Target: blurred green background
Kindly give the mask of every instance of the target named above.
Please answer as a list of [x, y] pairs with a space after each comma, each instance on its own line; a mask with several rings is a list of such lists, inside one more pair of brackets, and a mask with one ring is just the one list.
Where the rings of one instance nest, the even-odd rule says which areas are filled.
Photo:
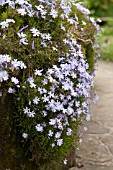
[[85, 2], [86, 7], [90, 9], [91, 13], [91, 16], [95, 17], [96, 19], [99, 18], [103, 21], [100, 24], [99, 22], [100, 26], [101, 30], [102, 30], [100, 34], [101, 34], [98, 39], [97, 42], [101, 47], [101, 58], [107, 61], [112, 61], [113, 63], [113, 0], [83, 0], [81, 1]]

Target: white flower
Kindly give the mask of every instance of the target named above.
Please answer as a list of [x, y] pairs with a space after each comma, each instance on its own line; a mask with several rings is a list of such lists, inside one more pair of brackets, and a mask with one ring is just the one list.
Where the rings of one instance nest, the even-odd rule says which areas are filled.
[[40, 100], [38, 97], [39, 96], [35, 96], [34, 100], [33, 98], [33, 103], [36, 104], [38, 104]]
[[5, 54], [4, 55], [0, 55], [0, 64], [4, 62], [10, 63], [9, 62], [11, 61], [11, 57], [9, 55]]
[[36, 84], [34, 83], [30, 83], [30, 87], [32, 88], [36, 88]]
[[9, 77], [8, 73], [6, 72], [8, 71], [3, 70], [5, 71], [0, 71], [0, 82], [5, 81], [7, 81]]
[[7, 20], [0, 23], [0, 24], [2, 28], [7, 28], [9, 25], [9, 23], [12, 23], [10, 22], [15, 23], [14, 19], [5, 19]]
[[29, 77], [28, 79], [27, 77], [27, 82], [29, 82], [31, 88], [36, 88], [36, 84], [34, 84], [34, 78], [33, 77]]
[[75, 22], [73, 18], [68, 18], [68, 22], [71, 24], [74, 24]]
[[36, 28], [34, 28], [30, 29], [30, 30], [35, 38], [35, 36], [39, 37], [40, 33]]
[[61, 134], [61, 132], [57, 132], [55, 135], [55, 138], [60, 138]]
[[30, 84], [34, 82], [34, 78], [33, 77], [29, 77], [28, 79], [27, 77], [27, 82], [31, 83]]
[[35, 112], [34, 111], [30, 111], [29, 113], [28, 111], [28, 115], [27, 113], [28, 117], [32, 117], [33, 118], [35, 114]]
[[24, 133], [23, 132], [22, 137], [26, 139], [28, 136], [28, 134], [26, 133]]
[[15, 59], [11, 61], [11, 67], [12, 69], [16, 68], [14, 69], [19, 69], [19, 66], [21, 69], [25, 69], [26, 67], [26, 65], [22, 62], [24, 61], [17, 61], [17, 59]]
[[58, 125], [58, 129], [63, 130], [64, 129], [62, 123], [59, 123]]
[[72, 129], [68, 128], [67, 129], [67, 133], [66, 131], [67, 136], [70, 136], [72, 133]]
[[64, 31], [66, 31], [65, 27], [62, 25], [62, 22], [61, 25], [61, 29]]
[[42, 90], [43, 90], [43, 93], [47, 93], [47, 91], [44, 87]]
[[48, 79], [51, 83], [55, 83], [56, 81], [51, 75], [47, 77]]
[[99, 18], [97, 18], [97, 22], [101, 22], [100, 23], [103, 21]]
[[31, 9], [28, 9], [27, 7], [27, 12], [30, 17], [34, 17], [32, 16], [36, 13]]
[[58, 15], [58, 11], [54, 9], [52, 9], [50, 13], [50, 15], [54, 18], [56, 18]]
[[66, 44], [68, 44], [70, 42], [66, 39], [65, 39], [62, 41]]
[[54, 98], [54, 96], [55, 96], [53, 92], [50, 91], [48, 92], [49, 98]]
[[42, 5], [35, 6], [37, 5], [34, 6], [38, 9], [36, 10], [42, 11], [44, 8], [44, 6]]
[[30, 100], [28, 104], [31, 105], [31, 101]]
[[20, 34], [18, 31], [17, 35], [21, 38], [25, 38], [26, 36], [27, 35], [22, 32]]
[[48, 116], [47, 115], [47, 112], [46, 111], [42, 111], [43, 118], [44, 117]]
[[9, 23], [5, 21], [4, 21], [0, 23], [2, 29], [3, 28], [7, 28], [9, 25]]
[[43, 10], [39, 11], [41, 12], [41, 17], [43, 18], [47, 17], [45, 15], [47, 14], [47, 10]]
[[8, 89], [8, 93], [15, 93], [16, 91], [17, 90], [13, 89], [11, 87]]
[[23, 38], [21, 39], [20, 40], [20, 44], [23, 43], [21, 44], [28, 45], [28, 41], [27, 38]]
[[4, 0], [0, 0], [0, 4], [2, 7], [5, 3], [6, 5], [6, 1]]
[[43, 132], [43, 126], [42, 126], [39, 124], [38, 123], [35, 127], [38, 132]]
[[40, 94], [43, 94], [43, 88], [38, 87], [38, 92], [39, 90]]
[[23, 109], [24, 113], [27, 114], [28, 117], [32, 117], [32, 119], [35, 115], [35, 112], [33, 111], [29, 111], [31, 110], [27, 107]]
[[26, 69], [27, 68], [25, 64], [24, 65], [23, 61], [18, 61], [19, 63], [20, 68], [22, 69]]
[[48, 136], [51, 137], [53, 136], [53, 131], [51, 130], [49, 130]]
[[54, 51], [58, 51], [56, 47], [52, 47], [52, 48]]
[[46, 40], [50, 40], [51, 38], [50, 34], [49, 33], [47, 34], [43, 33], [45, 34], [41, 34], [41, 37]]
[[6, 35], [1, 36], [3, 37], [4, 40], [6, 37]]
[[87, 127], [83, 127], [84, 131], [87, 131], [89, 129]]
[[96, 23], [94, 18], [92, 17], [90, 17], [90, 21], [96, 26]]
[[82, 25], [86, 25], [86, 22], [84, 21], [82, 21]]
[[76, 101], [75, 104], [76, 107], [79, 107], [80, 105], [80, 101]]
[[21, 14], [22, 16], [26, 14], [27, 14], [27, 13], [24, 8], [20, 8], [18, 9], [17, 10], [18, 14]]
[[12, 77], [11, 80], [14, 84], [19, 84], [19, 82], [17, 78], [16, 77]]
[[47, 95], [45, 93], [44, 96], [42, 98], [43, 102], [48, 102], [49, 100], [49, 96], [45, 96]]
[[27, 4], [29, 3], [27, 1], [29, 0], [17, 0], [14, 2], [20, 5]]
[[41, 44], [43, 47], [47, 47], [47, 45], [45, 41], [42, 41]]
[[15, 23], [14, 19], [6, 19], [6, 22], [10, 23], [12, 23], [10, 22]]
[[51, 144], [52, 148], [55, 147], [55, 144], [53, 143]]
[[82, 143], [83, 141], [81, 137], [79, 140], [79, 143]]
[[66, 166], [67, 163], [67, 161], [66, 157], [63, 161], [63, 162]]
[[34, 39], [31, 44], [33, 50], [35, 47]]
[[78, 10], [80, 10], [83, 14], [88, 15], [90, 14], [90, 11], [81, 5], [79, 1], [78, 3], [75, 4]]
[[72, 107], [68, 106], [67, 110], [67, 114], [70, 115], [72, 115], [74, 113], [74, 109]]
[[58, 139], [57, 141], [57, 145], [60, 146], [63, 144], [63, 139]]
[[24, 113], [27, 114], [30, 112], [30, 109], [27, 107], [23, 109]]
[[44, 70], [38, 70], [36, 69], [34, 74], [40, 76], [42, 75], [42, 71]]
[[47, 73], [52, 74], [54, 73], [54, 70], [52, 69], [48, 69]]
[[56, 123], [56, 119], [50, 119], [49, 125], [50, 124], [51, 125], [55, 125]]
[[71, 75], [73, 79], [77, 78], [77, 77], [76, 73], [72, 73]]

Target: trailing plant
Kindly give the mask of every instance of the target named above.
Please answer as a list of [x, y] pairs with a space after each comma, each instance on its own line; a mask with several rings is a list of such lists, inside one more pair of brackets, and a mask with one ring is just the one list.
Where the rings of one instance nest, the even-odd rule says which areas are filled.
[[[94, 74], [93, 74], [96, 52], [96, 46], [94, 43], [96, 33], [98, 28], [93, 18], [89, 18], [89, 10], [85, 8], [78, 2], [73, 3], [63, 0], [57, 0], [53, 1], [49, 0], [40, 0], [34, 1], [26, 0], [4, 1], [4, 0], [0, 2], [0, 52], [0, 95], [2, 99], [8, 96], [12, 98], [12, 103], [16, 109], [13, 110], [12, 117], [14, 126], [17, 136], [14, 138], [19, 138], [19, 145], [25, 152], [26, 157], [40, 170], [47, 169], [58, 169], [57, 165], [61, 163], [64, 159], [64, 164], [67, 164], [66, 156], [73, 145], [76, 149], [78, 144], [81, 140], [78, 131], [79, 124], [82, 126], [82, 120], [83, 116], [88, 122], [90, 120], [91, 116], [89, 109], [90, 99], [90, 91], [93, 86], [93, 80]], [[84, 131], [88, 128], [84, 127]]]

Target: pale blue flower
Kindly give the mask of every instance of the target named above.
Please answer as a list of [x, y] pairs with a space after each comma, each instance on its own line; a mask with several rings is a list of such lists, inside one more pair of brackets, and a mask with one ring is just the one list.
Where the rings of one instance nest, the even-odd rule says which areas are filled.
[[33, 103], [37, 105], [38, 104], [40, 100], [38, 96], [35, 96], [34, 100], [33, 98]]
[[63, 139], [58, 139], [57, 141], [57, 145], [60, 146], [63, 144]]
[[43, 132], [44, 129], [42, 128], [44, 127], [39, 124], [38, 123], [35, 127], [38, 132]]
[[28, 136], [28, 134], [26, 133], [24, 133], [23, 132], [22, 137], [26, 139]]
[[11, 81], [16, 85], [19, 84], [19, 80], [15, 77], [11, 77]]
[[55, 134], [55, 138], [57, 138], [57, 139], [61, 137], [61, 132], [56, 132]]
[[18, 14], [22, 15], [23, 16], [27, 14], [26, 10], [24, 8], [21, 8], [17, 9]]

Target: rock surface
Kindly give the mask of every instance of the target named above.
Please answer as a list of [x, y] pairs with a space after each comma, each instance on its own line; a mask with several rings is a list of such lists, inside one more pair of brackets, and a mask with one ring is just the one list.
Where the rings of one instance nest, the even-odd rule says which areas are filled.
[[103, 61], [98, 61], [99, 65], [97, 70], [95, 80], [96, 90], [98, 93], [99, 99], [96, 103], [92, 105], [93, 114], [93, 118], [92, 121], [87, 123], [88, 127], [88, 129], [87, 133], [83, 135], [83, 142], [80, 147], [80, 150], [77, 151], [77, 160], [76, 158], [77, 167], [74, 167], [69, 170], [113, 170], [113, 63], [107, 63]]

